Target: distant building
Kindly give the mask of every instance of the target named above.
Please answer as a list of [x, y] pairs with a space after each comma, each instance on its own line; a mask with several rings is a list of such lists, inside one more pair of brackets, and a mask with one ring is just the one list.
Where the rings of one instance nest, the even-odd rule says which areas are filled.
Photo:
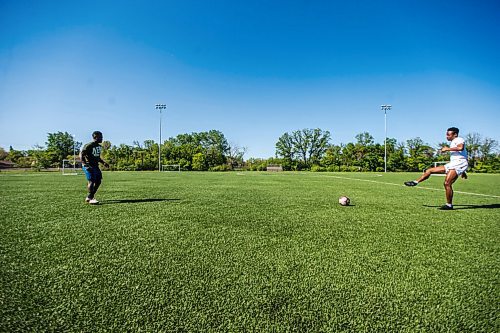
[[15, 168], [16, 166], [16, 164], [10, 161], [9, 161], [4, 160], [0, 161], [0, 169], [4, 169]]

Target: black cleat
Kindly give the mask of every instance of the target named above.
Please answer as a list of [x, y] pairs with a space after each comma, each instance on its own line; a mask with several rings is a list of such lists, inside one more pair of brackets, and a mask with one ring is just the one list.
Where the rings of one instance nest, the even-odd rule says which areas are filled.
[[453, 210], [453, 206], [444, 205], [440, 207], [439, 210]]
[[418, 185], [418, 183], [414, 181], [408, 181], [403, 183], [405, 184], [403, 185], [410, 186], [414, 186]]
[[461, 176], [463, 179], [467, 179], [468, 177], [467, 173], [464, 171], [461, 175]]

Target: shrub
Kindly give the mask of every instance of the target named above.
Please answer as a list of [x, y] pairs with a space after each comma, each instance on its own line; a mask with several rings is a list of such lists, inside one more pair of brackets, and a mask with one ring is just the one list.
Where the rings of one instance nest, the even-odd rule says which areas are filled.
[[311, 172], [324, 172], [328, 170], [324, 167], [317, 165], [313, 165], [311, 168]]
[[219, 172], [230, 171], [231, 169], [229, 165], [224, 164], [222, 165], [218, 165], [210, 168], [209, 171]]

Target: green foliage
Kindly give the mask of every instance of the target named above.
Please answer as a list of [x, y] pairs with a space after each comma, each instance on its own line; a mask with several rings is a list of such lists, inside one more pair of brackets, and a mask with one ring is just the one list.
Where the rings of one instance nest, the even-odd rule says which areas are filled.
[[5, 159], [14, 163], [19, 163], [19, 160], [22, 158], [27, 157], [27, 152], [16, 150], [15, 150], [11, 145], [8, 153]]
[[290, 134], [286, 133], [281, 136], [276, 144], [276, 154], [286, 160], [291, 161], [296, 160], [299, 162], [296, 166], [300, 169], [309, 168], [314, 164], [319, 162], [328, 148], [330, 137], [330, 131], [323, 131], [317, 128], [318, 129], [306, 129], [294, 131]]
[[210, 167], [209, 171], [221, 172], [222, 171], [228, 171], [232, 170], [231, 166], [227, 165], [218, 165], [216, 166]]
[[327, 171], [327, 168], [325, 167], [321, 167], [323, 166], [317, 165], [316, 164], [311, 167], [311, 172], [323, 172]]
[[[222, 132], [214, 130], [198, 133], [180, 134], [163, 142], [161, 146], [161, 156], [162, 164], [179, 164], [184, 171], [208, 171], [232, 169], [258, 171], [265, 171], [268, 165], [281, 165], [284, 171], [373, 171], [380, 172], [384, 170], [384, 157], [387, 150], [387, 170], [420, 172], [437, 161], [449, 161], [449, 154], [439, 154], [440, 148], [448, 143], [438, 143], [435, 149], [418, 137], [410, 139], [404, 143], [392, 138], [386, 138], [387, 149], [382, 143], [375, 143], [372, 135], [366, 131], [355, 135], [355, 142], [337, 145], [329, 143], [331, 137], [330, 132], [319, 129], [304, 129], [282, 134], [276, 143], [276, 158], [251, 158], [244, 160], [245, 148], [229, 144]], [[61, 159], [73, 159], [73, 138], [66, 132], [49, 133], [47, 148], [40, 147], [27, 151], [18, 151], [11, 148], [8, 153], [0, 147], [0, 156], [15, 163], [19, 167], [41, 169], [60, 166]], [[108, 141], [103, 142], [102, 158], [110, 164], [110, 170], [134, 171], [145, 170], [157, 170], [159, 161], [158, 144], [151, 140], [147, 140], [142, 143], [135, 141], [132, 146], [121, 144], [117, 146]], [[498, 142], [490, 138], [484, 138], [476, 132], [466, 135], [466, 145], [469, 152], [470, 171], [484, 173], [500, 172]], [[79, 148], [81, 144], [75, 141], [75, 147]]]
[[192, 169], [195, 171], [202, 171], [207, 169], [207, 164], [205, 158], [205, 154], [204, 156], [201, 152], [194, 155], [193, 156], [192, 165]]
[[45, 169], [50, 167], [53, 163], [55, 153], [47, 151], [42, 148], [44, 147], [36, 147], [36, 149], [28, 151], [28, 155], [32, 158], [31, 167], [37, 170]]
[[6, 152], [4, 148], [0, 147], [0, 161], [3, 160], [5, 160], [7, 158], [8, 154], [8, 152]]
[[246, 169], [250, 171], [265, 171], [268, 164], [274, 164], [272, 163], [268, 163], [268, 161], [264, 159], [255, 158], [251, 158], [247, 160], [245, 164], [246, 165]]
[[68, 155], [78, 154], [81, 144], [82, 143], [75, 142], [73, 137], [69, 133], [65, 132], [58, 132], [56, 133], [48, 133], [46, 145], [47, 146], [46, 150], [49, 155], [45, 155], [50, 158], [52, 166], [57, 167], [61, 166], [63, 159], [66, 159]]

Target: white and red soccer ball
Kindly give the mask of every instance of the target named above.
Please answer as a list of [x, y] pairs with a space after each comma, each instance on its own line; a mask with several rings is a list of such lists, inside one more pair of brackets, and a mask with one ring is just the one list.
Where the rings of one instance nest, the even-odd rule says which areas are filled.
[[339, 204], [343, 206], [348, 206], [350, 203], [350, 198], [346, 196], [341, 196], [339, 199]]

